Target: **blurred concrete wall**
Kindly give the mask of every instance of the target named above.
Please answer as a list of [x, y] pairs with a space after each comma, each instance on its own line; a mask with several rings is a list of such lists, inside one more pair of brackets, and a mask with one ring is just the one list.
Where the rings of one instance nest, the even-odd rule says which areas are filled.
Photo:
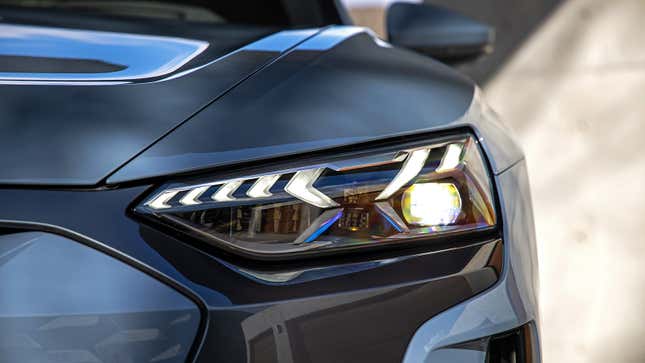
[[490, 102], [514, 129], [526, 152], [533, 191], [541, 269], [543, 336], [546, 362], [645, 362], [645, 344], [641, 344], [645, 331], [645, 241], [641, 227], [645, 220], [645, 34], [643, 27], [645, 16], [645, 0], [570, 0], [559, 8], [518, 50], [514, 57], [487, 85], [485, 91]]
[[[516, 23], [525, 18], [532, 23], [525, 34], [511, 35], [504, 56], [484, 60], [468, 69], [479, 80], [487, 80], [483, 90], [489, 102], [514, 130], [526, 153], [533, 194], [540, 263], [542, 334], [544, 362], [635, 362], [645, 362], [645, 263], [645, 240], [641, 228], [645, 221], [645, 29], [645, 0], [571, 0], [558, 4], [553, 1], [437, 0], [484, 20], [491, 19], [512, 32], [517, 31]], [[383, 14], [364, 5], [367, 0], [355, 0], [363, 4], [354, 12], [360, 24], [381, 23]]]

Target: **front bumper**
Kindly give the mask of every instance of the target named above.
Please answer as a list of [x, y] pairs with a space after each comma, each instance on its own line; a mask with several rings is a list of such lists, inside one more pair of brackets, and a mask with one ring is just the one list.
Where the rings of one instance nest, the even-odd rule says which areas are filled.
[[[32, 344], [15, 350], [16, 329], [0, 329], [0, 357], [25, 352], [50, 362], [62, 351], [83, 351], [77, 357], [93, 357], [94, 361], [131, 361], [196, 362], [392, 362], [455, 361], [478, 345], [480, 354], [468, 354], [468, 362], [484, 362], [487, 344], [471, 344], [525, 325], [538, 326], [535, 239], [525, 163], [520, 162], [496, 176], [501, 206], [502, 231], [473, 241], [454, 240], [427, 250], [400, 250], [349, 258], [284, 265], [254, 264], [216, 250], [203, 250], [178, 240], [172, 231], [158, 231], [140, 223], [127, 213], [133, 201], [145, 192], [146, 187], [137, 187], [90, 191], [70, 190], [4, 189], [0, 193], [6, 207], [0, 210], [1, 227], [6, 240], [29, 231], [39, 231], [66, 241], [71, 240], [122, 262], [175, 290], [181, 303], [161, 306], [149, 302], [156, 295], [133, 294], [127, 283], [130, 278], [82, 270], [63, 276], [51, 275], [49, 303], [66, 305], [68, 309], [47, 312], [52, 320], [122, 313], [138, 322], [137, 328], [94, 332], [97, 337], [82, 344], [70, 337], [88, 332], [83, 324], [68, 324], [58, 330], [56, 344], [43, 344], [41, 332], [45, 321], [34, 323], [18, 334]], [[0, 280], [4, 296], [11, 296], [17, 284], [7, 284], [19, 278], [27, 285], [42, 280], [42, 275], [28, 273], [20, 278], [12, 267], [18, 253], [0, 256], [8, 262], [0, 264]], [[101, 290], [105, 297], [119, 295], [121, 303], [101, 309], [94, 300], [72, 299], [69, 294], [70, 286], [100, 296], [90, 288], [105, 285], [107, 276], [115, 276], [110, 288]], [[159, 320], [145, 317], [160, 310], [170, 312], [161, 319], [166, 327], [178, 318], [175, 313], [192, 311], [198, 322], [182, 325], [185, 334], [170, 333], [156, 325]], [[17, 314], [10, 314], [18, 301], [0, 298], [0, 327]], [[115, 341], [120, 344], [120, 355], [100, 355], [100, 343]], [[531, 362], [539, 361], [539, 343], [532, 344]], [[44, 256], [21, 262], [32, 263], [36, 272]], [[93, 287], [82, 274], [98, 274]], [[61, 266], [75, 266], [79, 261], [59, 259]], [[32, 296], [22, 291], [22, 300], [39, 299], [32, 290]], [[29, 319], [30, 311], [20, 311], [21, 317]], [[128, 327], [128, 319], [121, 317], [117, 321]], [[146, 352], [139, 344], [147, 339]]]
[[452, 307], [424, 323], [416, 332], [406, 352], [404, 363], [435, 361], [443, 361], [437, 357], [445, 357], [446, 349], [450, 350], [453, 357], [445, 361], [482, 362], [486, 354], [473, 356], [462, 351], [473, 351], [472, 345], [459, 349], [460, 344], [477, 341], [525, 326], [530, 326], [532, 343], [526, 345], [531, 349], [527, 354], [526, 362], [540, 362], [539, 317], [537, 293], [539, 287], [536, 245], [531, 201], [525, 162], [521, 161], [495, 177], [499, 193], [503, 221], [504, 259], [504, 268], [499, 280], [492, 288], [477, 296]]

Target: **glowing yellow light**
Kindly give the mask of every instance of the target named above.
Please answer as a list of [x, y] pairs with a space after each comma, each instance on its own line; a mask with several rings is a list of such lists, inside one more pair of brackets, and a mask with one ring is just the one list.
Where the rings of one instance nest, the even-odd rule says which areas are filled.
[[458, 190], [454, 184], [450, 183], [419, 183], [411, 185], [404, 193], [402, 199], [402, 209], [404, 217], [410, 224], [424, 226], [436, 226], [447, 225], [455, 222], [461, 211], [461, 198]]

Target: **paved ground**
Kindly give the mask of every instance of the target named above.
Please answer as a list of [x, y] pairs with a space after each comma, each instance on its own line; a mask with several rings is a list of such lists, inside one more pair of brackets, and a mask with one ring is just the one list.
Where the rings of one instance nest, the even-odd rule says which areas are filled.
[[[645, 362], [645, 240], [640, 231], [645, 225], [645, 0], [570, 0], [559, 7], [531, 37], [517, 53], [485, 87], [486, 98], [515, 131], [526, 152], [532, 185], [539, 247], [544, 362]], [[359, 11], [364, 24], [375, 17]]]

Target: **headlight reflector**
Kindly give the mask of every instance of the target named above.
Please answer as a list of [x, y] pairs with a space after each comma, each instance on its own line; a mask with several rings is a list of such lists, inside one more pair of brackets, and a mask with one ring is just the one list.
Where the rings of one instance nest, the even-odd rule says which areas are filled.
[[136, 212], [159, 219], [190, 232], [204, 240], [233, 250], [258, 256], [288, 256], [433, 238], [453, 233], [494, 228], [496, 223], [491, 180], [477, 144], [471, 136], [463, 135], [428, 143], [386, 147], [373, 151], [363, 151], [312, 160], [306, 164], [283, 168], [277, 167], [251, 175], [212, 181], [207, 180], [163, 186], [136, 208]]
[[454, 223], [458, 217], [461, 211], [461, 198], [457, 187], [452, 183], [420, 183], [411, 185], [403, 194], [402, 205], [401, 209], [407, 222], [413, 225], [426, 226], [444, 226]]

